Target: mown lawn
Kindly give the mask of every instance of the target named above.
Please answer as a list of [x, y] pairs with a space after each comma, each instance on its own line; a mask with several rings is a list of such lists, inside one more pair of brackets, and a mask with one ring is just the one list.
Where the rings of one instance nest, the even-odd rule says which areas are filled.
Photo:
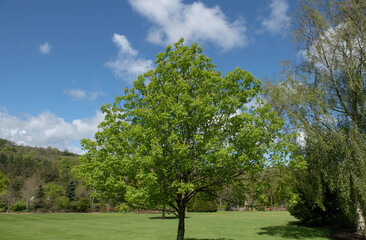
[[[3, 240], [40, 240], [44, 239], [51, 240], [62, 240], [69, 239], [81, 240], [85, 239], [92, 240], [96, 239], [111, 240], [115, 239], [122, 240], [129, 239], [140, 240], [144, 239], [153, 240], [176, 239], [176, 233], [178, 220], [169, 215], [167, 219], [163, 220], [159, 219], [160, 215], [154, 214], [144, 214], [90, 213], [86, 214], [64, 213], [53, 213], [51, 214], [0, 214], [0, 239]], [[328, 239], [329, 230], [302, 227], [295, 224], [296, 220], [286, 212], [218, 212], [216, 213], [188, 213], [186, 220], [186, 239], [191, 240], [246, 240], [258, 239], [262, 240], [271, 239], [302, 239], [321, 240]]]

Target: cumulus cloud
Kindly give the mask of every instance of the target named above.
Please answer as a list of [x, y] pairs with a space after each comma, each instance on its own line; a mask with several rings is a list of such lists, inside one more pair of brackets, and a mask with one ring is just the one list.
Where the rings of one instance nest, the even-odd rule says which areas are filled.
[[207, 7], [201, 2], [195, 2], [191, 4], [183, 4], [181, 0], [128, 0], [134, 10], [149, 20], [153, 25], [148, 31], [147, 40], [152, 43], [164, 45], [174, 43], [182, 37], [189, 42], [195, 42], [208, 41], [212, 42], [226, 51], [235, 47], [241, 47], [247, 45], [247, 38], [245, 34], [246, 29], [244, 20], [240, 18], [231, 23], [218, 5], [212, 8]]
[[262, 27], [264, 31], [268, 31], [272, 34], [284, 33], [284, 32], [287, 28], [289, 25], [290, 18], [287, 13], [289, 6], [287, 2], [287, 0], [272, 0], [271, 5], [270, 3], [271, 12], [269, 16], [262, 21]]
[[49, 54], [52, 48], [51, 44], [50, 46], [48, 42], [44, 42], [46, 43], [40, 45], [38, 49], [39, 52], [44, 55]]
[[67, 95], [71, 97], [72, 99], [77, 100], [94, 100], [98, 98], [100, 96], [104, 95], [104, 92], [102, 91], [86, 92], [85, 90], [79, 89], [66, 89], [62, 92]]
[[22, 144], [30, 146], [49, 147], [47, 146], [55, 147], [61, 150], [67, 149], [72, 152], [81, 153], [82, 151], [79, 145], [79, 140], [83, 138], [93, 138], [98, 129], [98, 125], [104, 118], [103, 113], [97, 111], [94, 117], [87, 119], [74, 119], [71, 123], [67, 122], [62, 118], [57, 116], [51, 112], [46, 111], [36, 116], [29, 116], [24, 119], [8, 114], [6, 111], [0, 111], [0, 137], [14, 142], [18, 144]]
[[132, 81], [136, 76], [149, 70], [153, 68], [153, 62], [150, 60], [138, 58], [138, 51], [132, 48], [132, 47], [126, 36], [117, 34], [114, 34], [112, 39], [118, 49], [118, 56], [114, 59], [104, 64], [108, 67], [111, 68], [114, 73], [117, 77], [128, 81]]

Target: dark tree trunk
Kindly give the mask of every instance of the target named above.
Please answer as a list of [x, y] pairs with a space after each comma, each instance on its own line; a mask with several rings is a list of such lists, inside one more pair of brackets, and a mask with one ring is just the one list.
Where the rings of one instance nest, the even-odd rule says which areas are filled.
[[179, 220], [178, 227], [177, 240], [184, 240], [185, 228], [185, 204], [184, 206], [180, 206], [178, 210], [178, 216]]
[[165, 219], [165, 204], [162, 209], [162, 215], [161, 219]]

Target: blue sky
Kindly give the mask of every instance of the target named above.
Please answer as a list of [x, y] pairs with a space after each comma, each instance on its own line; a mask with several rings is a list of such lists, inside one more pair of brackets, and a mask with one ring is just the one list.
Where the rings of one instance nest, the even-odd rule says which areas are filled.
[[130, 87], [137, 75], [153, 67], [156, 55], [181, 37], [185, 37], [187, 45], [196, 42], [202, 46], [205, 54], [217, 65], [217, 69], [224, 74], [238, 66], [249, 71], [260, 79], [278, 77], [280, 73], [280, 60], [292, 59], [296, 53], [288, 32], [290, 16], [295, 10], [295, 1], [283, 0], [232, 0], [228, 1], [218, 0], [185, 1], [179, 0], [108, 0], [48, 1], [0, 0], [0, 138], [5, 138], [20, 144], [45, 147], [49, 146], [80, 153], [79, 139], [84, 138], [92, 138], [97, 130], [98, 123], [104, 119], [99, 109], [102, 104], [112, 103], [117, 95], [121, 94], [126, 86]]

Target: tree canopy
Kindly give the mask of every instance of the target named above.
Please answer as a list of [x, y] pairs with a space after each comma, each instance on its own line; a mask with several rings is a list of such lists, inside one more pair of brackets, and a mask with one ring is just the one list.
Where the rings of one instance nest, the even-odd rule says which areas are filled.
[[[350, 224], [357, 227], [359, 233], [366, 235], [364, 217], [366, 202], [365, 174], [366, 170], [366, 121], [366, 84], [365, 78], [366, 68], [365, 55], [366, 39], [365, 35], [366, 29], [366, 1], [315, 0], [317, 1], [300, 1], [298, 10], [293, 22], [293, 35], [303, 58], [301, 62], [286, 64], [284, 70], [284, 80], [278, 84], [267, 85], [266, 90], [269, 100], [273, 105], [287, 120], [289, 129], [302, 132], [303, 138], [298, 143], [302, 148], [302, 154], [308, 162], [308, 169], [296, 173], [297, 183], [296, 189], [301, 196], [301, 203], [313, 213], [303, 217], [310, 217], [310, 221], [322, 219], [340, 214]], [[342, 211], [333, 211], [338, 208]]]
[[95, 140], [83, 139], [82, 146], [87, 151], [80, 159], [78, 171], [85, 179], [86, 183], [107, 196], [139, 204], [147, 208], [159, 205], [166, 205], [171, 207], [179, 218], [177, 239], [184, 239], [184, 221], [186, 205], [199, 192], [212, 193], [235, 180], [244, 173], [257, 173], [267, 164], [272, 161], [277, 163], [288, 160], [287, 155], [291, 150], [291, 146], [284, 140], [286, 136], [280, 131], [283, 123], [269, 105], [255, 100], [261, 93], [261, 82], [248, 72], [238, 68], [224, 76], [219, 72], [209, 58], [202, 54], [202, 48], [196, 45], [185, 46], [182, 39], [172, 46], [167, 46], [166, 51], [158, 54], [155, 68], [141, 75], [135, 80], [131, 89], [126, 88], [123, 95], [116, 97], [114, 104], [102, 106], [105, 118], [95, 136]]

